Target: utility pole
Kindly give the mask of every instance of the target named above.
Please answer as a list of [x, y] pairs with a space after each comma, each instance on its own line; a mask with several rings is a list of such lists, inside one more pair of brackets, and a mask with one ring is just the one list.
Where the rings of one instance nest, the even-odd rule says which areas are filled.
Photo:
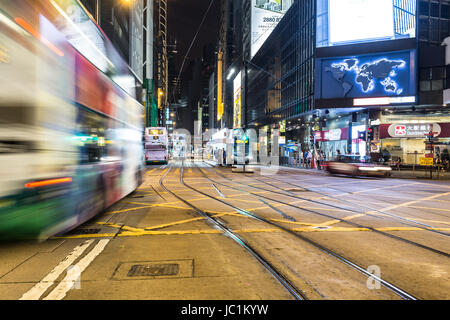
[[[246, 136], [246, 114], [247, 108], [248, 80], [248, 66], [246, 62], [245, 56], [246, 55], [242, 54], [243, 59], [244, 71], [244, 106], [242, 111], [241, 109], [241, 117], [242, 125], [244, 133], [244, 136]], [[245, 139], [244, 144], [244, 159], [243, 172], [245, 175], [246, 169], [246, 140]]]

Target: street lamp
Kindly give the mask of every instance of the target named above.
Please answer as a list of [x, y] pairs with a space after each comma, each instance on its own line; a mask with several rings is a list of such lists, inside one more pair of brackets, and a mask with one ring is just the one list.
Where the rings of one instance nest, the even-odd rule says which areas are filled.
[[230, 70], [230, 72], [228, 76], [227, 75], [227, 80], [230, 80], [231, 78], [234, 74], [236, 70], [233, 68], [234, 69]]

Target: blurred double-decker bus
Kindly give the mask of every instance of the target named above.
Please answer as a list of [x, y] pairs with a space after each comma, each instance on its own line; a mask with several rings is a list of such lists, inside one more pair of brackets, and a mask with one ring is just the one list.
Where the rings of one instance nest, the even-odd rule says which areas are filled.
[[136, 100], [136, 81], [130, 69], [95, 22], [75, 0], [1, 0], [0, 5], [0, 239], [35, 238], [43, 239], [73, 229], [132, 192], [140, 185], [144, 163], [142, 143], [142, 120], [143, 108]]

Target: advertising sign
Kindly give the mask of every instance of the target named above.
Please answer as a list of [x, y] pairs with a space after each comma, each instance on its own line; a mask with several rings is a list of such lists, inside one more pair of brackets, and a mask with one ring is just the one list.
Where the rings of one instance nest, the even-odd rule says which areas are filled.
[[439, 136], [441, 132], [441, 128], [439, 124], [435, 123], [433, 124], [427, 123], [429, 124], [391, 124], [388, 129], [388, 134], [389, 132], [390, 137], [399, 138], [424, 138], [425, 140], [427, 134], [431, 131], [436, 132], [437, 136]]
[[323, 47], [386, 40], [390, 40], [410, 38], [414, 38], [416, 30], [416, 1], [404, 0], [406, 1], [380, 0], [321, 0], [317, 2], [317, 47]]
[[251, 57], [253, 57], [258, 51], [275, 28], [295, 0], [252, 0], [251, 29]]
[[144, 35], [143, 22], [143, 0], [136, 0], [132, 2], [131, 18], [130, 39], [130, 66], [132, 69], [140, 79], [143, 79], [143, 67], [144, 63], [143, 59], [143, 39]]
[[326, 142], [327, 141], [337, 141], [344, 140], [348, 139], [349, 132], [349, 128], [340, 128], [338, 129], [334, 129], [322, 131], [314, 131], [314, 134], [316, 141]]
[[319, 99], [354, 98], [385, 97], [390, 97], [415, 96], [416, 92], [415, 79], [415, 50], [410, 51], [405, 51], [393, 52], [382, 54], [318, 59], [317, 66], [319, 72], [320, 82], [319, 86], [320, 90], [317, 94]]
[[324, 139], [327, 140], [332, 141], [336, 141], [341, 140], [341, 137], [342, 133], [341, 129], [332, 129], [334, 130], [325, 131], [324, 135]]
[[242, 119], [241, 115], [242, 105], [241, 107], [242, 99], [242, 91], [241, 76], [241, 72], [239, 72], [237, 76], [235, 78], [233, 82], [234, 92], [234, 97], [233, 102], [234, 100], [233, 117], [233, 127], [234, 129], [242, 127], [241, 126], [241, 119]]
[[433, 161], [434, 159], [432, 158], [420, 157], [420, 165], [425, 166], [431, 166], [433, 165]]
[[389, 39], [393, 37], [394, 33], [393, 4], [392, 0], [338, 0], [329, 0], [330, 38], [330, 43], [335, 44], [353, 42], [370, 39]]

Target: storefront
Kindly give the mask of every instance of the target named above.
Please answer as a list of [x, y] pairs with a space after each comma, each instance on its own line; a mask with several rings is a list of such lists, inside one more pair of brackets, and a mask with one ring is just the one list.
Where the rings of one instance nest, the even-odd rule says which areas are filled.
[[339, 154], [349, 154], [365, 156], [367, 150], [366, 139], [359, 136], [367, 131], [367, 114], [360, 111], [355, 111], [348, 113], [342, 113], [337, 116], [325, 118], [324, 125], [320, 131], [315, 130], [314, 133], [316, 143], [316, 147], [325, 154], [325, 159], [333, 159]]
[[314, 131], [315, 141], [318, 142], [319, 149], [325, 153], [326, 159], [331, 159], [335, 157], [339, 154], [343, 154], [347, 153], [347, 149], [349, 136], [349, 128], [341, 128], [337, 129], [334, 129], [322, 131]]
[[450, 122], [431, 122], [430, 119], [425, 119], [421, 120], [410, 120], [380, 124], [379, 128], [380, 152], [385, 161], [397, 161], [400, 157], [402, 165], [420, 165], [420, 159], [429, 156], [431, 152], [429, 144], [426, 143], [428, 140], [426, 135], [430, 132], [435, 132], [434, 137], [438, 137], [433, 146], [435, 158], [441, 158], [442, 155], [449, 154], [450, 148]]

